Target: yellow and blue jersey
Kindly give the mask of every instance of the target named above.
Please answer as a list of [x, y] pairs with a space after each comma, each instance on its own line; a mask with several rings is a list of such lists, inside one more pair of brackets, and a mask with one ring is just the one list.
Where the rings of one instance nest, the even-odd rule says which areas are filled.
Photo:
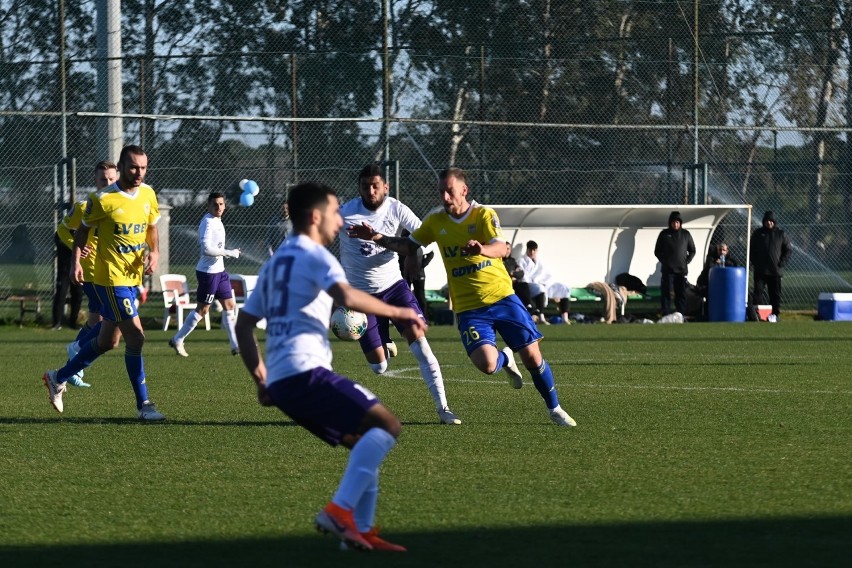
[[468, 255], [462, 252], [466, 244], [471, 239], [487, 244], [495, 240], [504, 240], [498, 217], [493, 209], [471, 202], [471, 207], [461, 219], [457, 219], [442, 211], [430, 214], [410, 236], [412, 240], [423, 246], [436, 242], [443, 258], [453, 310], [458, 313], [491, 305], [514, 293], [510, 277], [505, 269], [501, 258], [492, 258], [482, 255]]
[[99, 241], [97, 251], [99, 261], [95, 268], [93, 283], [103, 286], [135, 286], [140, 284], [144, 270], [144, 260], [148, 227], [156, 224], [160, 216], [155, 192], [150, 186], [142, 184], [133, 196], [119, 189], [116, 183], [98, 192], [90, 194], [82, 222], [87, 226], [97, 230]]
[[[74, 203], [72, 209], [68, 212], [59, 225], [56, 232], [62, 243], [66, 245], [69, 249], [73, 249], [74, 233], [80, 227], [84, 214], [88, 199], [84, 199]], [[97, 243], [98, 240], [96, 228], [89, 231], [87, 244], [91, 249], [90, 253], [85, 257], [80, 259], [84, 274], [84, 282], [93, 282], [94, 277]]]

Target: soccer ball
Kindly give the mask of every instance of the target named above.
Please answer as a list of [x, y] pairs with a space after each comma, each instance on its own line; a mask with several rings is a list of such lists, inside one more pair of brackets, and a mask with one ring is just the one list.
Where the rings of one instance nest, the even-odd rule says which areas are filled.
[[335, 336], [344, 341], [358, 341], [367, 330], [368, 323], [367, 316], [363, 313], [343, 307], [338, 307], [332, 314], [330, 327]]

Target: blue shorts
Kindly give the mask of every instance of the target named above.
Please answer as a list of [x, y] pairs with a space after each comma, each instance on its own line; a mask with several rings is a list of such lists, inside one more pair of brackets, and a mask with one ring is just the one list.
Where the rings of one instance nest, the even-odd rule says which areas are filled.
[[322, 367], [318, 367], [309, 371], [275, 381], [268, 385], [267, 391], [276, 406], [297, 423], [330, 445], [335, 446], [339, 444], [345, 435], [357, 435], [362, 421], [368, 410], [380, 402], [374, 394], [364, 387], [344, 377]]
[[100, 303], [95, 290], [95, 285], [89, 282], [83, 282], [82, 284], [83, 290], [89, 301], [88, 308], [89, 313], [95, 313], [99, 314], [101, 310]]
[[[366, 331], [359, 341], [362, 351], [367, 353], [390, 342], [389, 327], [390, 319], [367, 314], [368, 326]], [[404, 280], [400, 280], [386, 290], [378, 294], [371, 294], [375, 297], [391, 305], [401, 307], [410, 307], [418, 313], [419, 317], [424, 318], [418, 303], [409, 286]], [[405, 327], [393, 322], [397, 330], [401, 333]]]
[[136, 286], [117, 286], [113, 287], [94, 284], [95, 293], [100, 305], [100, 313], [103, 318], [110, 321], [118, 322], [135, 318], [138, 314], [136, 307], [137, 290]]
[[531, 316], [518, 297], [512, 294], [489, 306], [457, 313], [459, 333], [468, 355], [481, 346], [485, 344], [496, 346], [496, 332], [514, 352], [543, 338]]
[[209, 273], [196, 271], [198, 285], [196, 298], [199, 305], [211, 305], [215, 299], [228, 299], [233, 297], [233, 291], [230, 281], [229, 274], [225, 271], [217, 273]]

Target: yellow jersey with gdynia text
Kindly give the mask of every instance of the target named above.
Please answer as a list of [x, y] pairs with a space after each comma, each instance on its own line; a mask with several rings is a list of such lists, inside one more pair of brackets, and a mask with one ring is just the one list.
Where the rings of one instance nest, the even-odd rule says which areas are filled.
[[144, 267], [144, 261], [148, 228], [156, 224], [160, 217], [156, 195], [151, 187], [143, 183], [133, 195], [121, 190], [116, 183], [100, 191], [90, 194], [82, 222], [87, 226], [97, 230], [98, 235], [97, 262], [93, 283], [104, 286], [135, 286], [141, 284]]
[[411, 234], [410, 239], [423, 246], [436, 242], [442, 256], [448, 280], [448, 285], [453, 311], [458, 313], [491, 305], [514, 293], [510, 277], [505, 269], [501, 258], [492, 258], [482, 255], [467, 255], [463, 249], [468, 241], [472, 239], [487, 244], [496, 240], [505, 241], [496, 211], [473, 202], [463, 218], [456, 219], [444, 211], [438, 211], [428, 216], [420, 227]]

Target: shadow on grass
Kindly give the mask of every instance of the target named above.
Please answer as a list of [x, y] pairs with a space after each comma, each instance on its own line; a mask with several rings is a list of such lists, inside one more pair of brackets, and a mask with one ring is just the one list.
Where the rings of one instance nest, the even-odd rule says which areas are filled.
[[388, 539], [408, 546], [409, 553], [370, 553], [340, 552], [332, 537], [313, 536], [167, 543], [157, 542], [130, 544], [12, 547], [0, 548], [0, 565], [35, 567], [148, 567], [227, 566], [275, 567], [371, 566], [388, 564], [401, 567], [472, 566], [679, 566], [842, 566], [852, 555], [852, 517], [830, 518], [657, 523], [587, 526], [554, 526], [502, 529], [467, 529], [442, 532], [401, 534], [385, 533]]
[[[35, 424], [42, 425], [62, 423], [85, 425], [127, 425], [153, 427], [180, 426], [191, 426], [264, 427], [268, 426], [299, 427], [297, 423], [286, 419], [265, 421], [229, 420], [180, 420], [168, 419], [163, 422], [157, 422], [145, 423], [136, 418], [124, 417], [95, 418], [91, 417], [71, 417], [58, 416], [49, 418], [17, 417], [0, 417], [0, 425], [16, 425]], [[404, 426], [422, 426], [426, 427], [443, 426], [437, 420], [433, 422], [427, 421], [401, 421]]]
[[136, 418], [126, 417], [95, 418], [91, 417], [58, 417], [45, 418], [0, 417], [0, 425], [43, 424], [43, 425], [61, 423], [88, 425], [127, 425], [151, 427], [182, 426], [227, 426], [256, 427], [273, 426], [294, 427], [298, 426], [295, 422], [284, 420], [256, 421], [236, 420], [174, 420], [168, 419], [162, 422], [145, 423]]

